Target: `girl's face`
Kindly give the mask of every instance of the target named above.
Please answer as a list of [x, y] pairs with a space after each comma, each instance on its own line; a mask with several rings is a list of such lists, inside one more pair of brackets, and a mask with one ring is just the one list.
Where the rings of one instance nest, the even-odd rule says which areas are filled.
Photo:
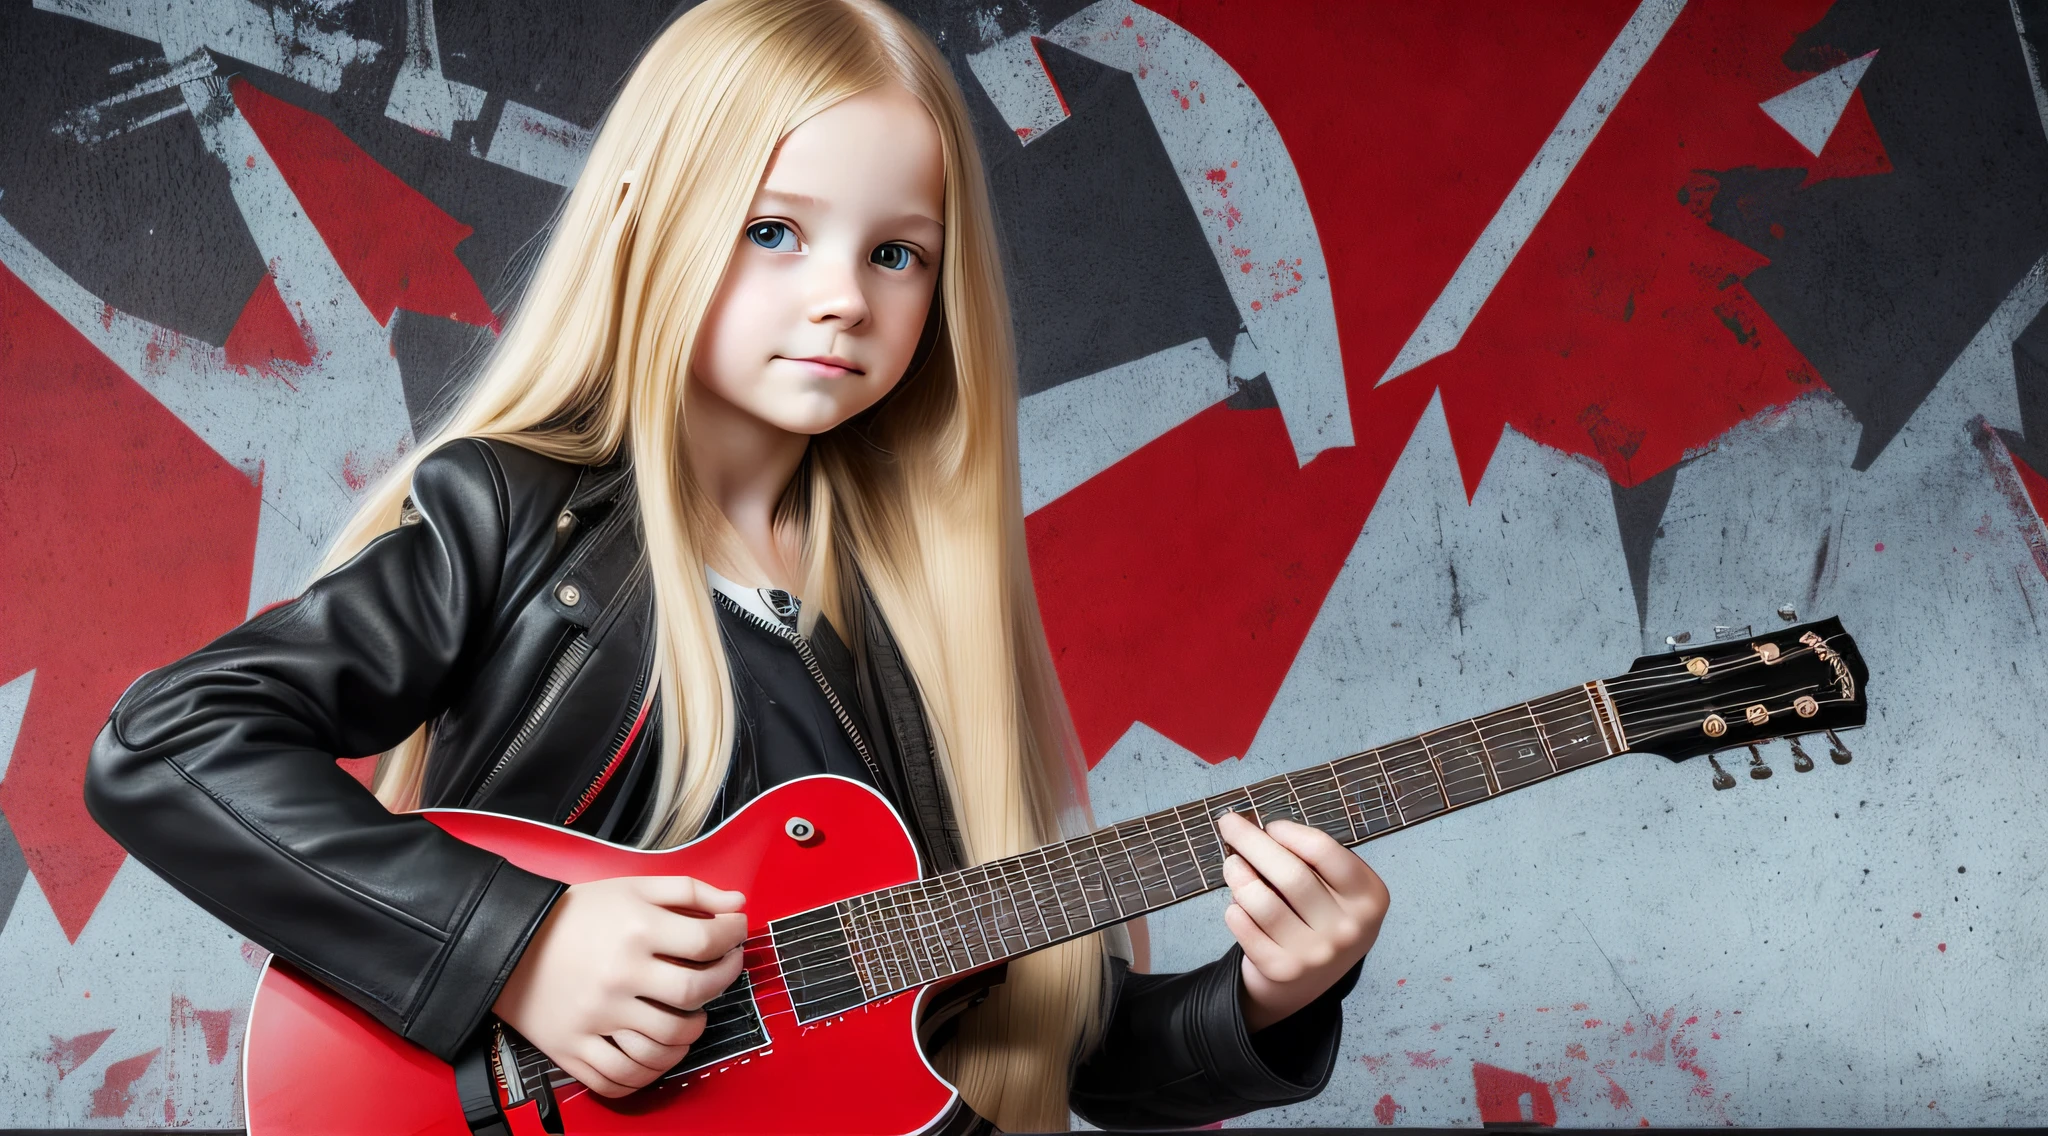
[[849, 98], [811, 117], [783, 139], [757, 192], [725, 275], [700, 332], [689, 377], [697, 395], [709, 395], [711, 417], [724, 418], [719, 402], [789, 434], [815, 435], [831, 429], [882, 399], [902, 377], [919, 340], [933, 297], [943, 243], [944, 176], [939, 132], [926, 109], [904, 89], [887, 86]]

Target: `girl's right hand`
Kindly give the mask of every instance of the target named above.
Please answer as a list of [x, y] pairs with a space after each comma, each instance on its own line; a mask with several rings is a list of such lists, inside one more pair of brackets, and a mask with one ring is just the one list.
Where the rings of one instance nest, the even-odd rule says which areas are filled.
[[493, 1006], [493, 1011], [569, 1074], [600, 1096], [621, 1097], [649, 1084], [681, 1060], [705, 1026], [703, 1005], [729, 986], [739, 973], [746, 928], [742, 893], [722, 890], [688, 877], [617, 877], [569, 886], [535, 932]]

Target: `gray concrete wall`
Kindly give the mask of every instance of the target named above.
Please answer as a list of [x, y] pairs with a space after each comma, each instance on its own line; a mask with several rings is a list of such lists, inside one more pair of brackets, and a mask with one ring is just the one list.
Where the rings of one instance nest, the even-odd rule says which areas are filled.
[[[1020, 423], [1033, 564], [1102, 821], [1138, 814], [1622, 670], [1682, 632], [1702, 639], [1837, 613], [1870, 660], [1870, 727], [1846, 737], [1855, 761], [1797, 774], [1783, 746], [1765, 748], [1776, 776], [1716, 793], [1702, 764], [1630, 755], [1365, 845], [1395, 904], [1353, 995], [1334, 1081], [1319, 1099], [1232, 1124], [2013, 1124], [2048, 1115], [2043, 901], [2048, 563], [2048, 151], [2037, 4], [1595, 0], [1537, 14], [1518, 4], [931, 3], [905, 5], [949, 54], [975, 116], [1005, 234], [1025, 387]], [[0, 956], [0, 1127], [239, 1125], [239, 1047], [262, 950], [198, 911], [92, 827], [77, 791], [88, 742], [124, 683], [293, 592], [329, 535], [515, 299], [517, 257], [572, 180], [611, 88], [667, 11], [659, 4], [12, 0], [0, 16]], [[1154, 968], [1196, 966], [1229, 944], [1215, 895], [1150, 919]]]

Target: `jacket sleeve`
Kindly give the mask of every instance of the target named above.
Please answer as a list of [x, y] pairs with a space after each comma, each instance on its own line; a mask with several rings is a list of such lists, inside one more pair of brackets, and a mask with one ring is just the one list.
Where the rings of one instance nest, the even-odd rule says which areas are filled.
[[254, 618], [198, 651], [137, 681], [118, 703], [92, 749], [84, 790], [89, 811], [129, 852], [222, 921], [352, 1000], [389, 1028], [446, 1060], [479, 1024], [561, 885], [457, 840], [418, 815], [393, 815], [334, 762], [337, 757], [382, 752], [438, 714], [458, 691], [488, 632], [505, 561], [508, 493], [497, 457], [484, 442], [466, 438], [438, 450], [418, 465], [412, 492], [419, 519], [378, 537], [356, 557], [311, 585], [299, 599]]
[[1238, 995], [1242, 952], [1235, 943], [1222, 958], [1190, 972], [1158, 975], [1129, 972], [1125, 960], [1111, 956], [1113, 1000], [1101, 1044], [1076, 1070], [1069, 1099], [1072, 1110], [1102, 1129], [1196, 1127], [1257, 1110], [1299, 1102], [1320, 1094], [1331, 1076], [1341, 1037], [1343, 998], [1357, 982], [1358, 965], [1308, 1006], [1252, 1036], [1247, 1032]]

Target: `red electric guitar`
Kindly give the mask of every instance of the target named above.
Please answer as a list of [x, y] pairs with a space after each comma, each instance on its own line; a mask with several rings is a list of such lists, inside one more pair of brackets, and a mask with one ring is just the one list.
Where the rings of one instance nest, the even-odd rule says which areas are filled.
[[[1796, 771], [1815, 767], [1794, 735], [1826, 732], [1834, 763], [1851, 760], [1833, 732], [1864, 724], [1867, 669], [1837, 619], [1640, 658], [1626, 675], [1586, 684], [1389, 745], [963, 871], [924, 879], [905, 825], [882, 796], [854, 781], [820, 775], [769, 790], [714, 830], [681, 847], [652, 853], [609, 844], [554, 826], [456, 809], [425, 814], [439, 826], [528, 870], [571, 883], [623, 875], [683, 873], [749, 896], [743, 975], [708, 1007], [708, 1026], [683, 1063], [655, 1084], [619, 1101], [591, 1095], [505, 1026], [452, 1067], [387, 1031], [357, 1007], [279, 961], [260, 980], [245, 1043], [246, 1118], [252, 1136], [322, 1133], [538, 1136], [542, 1133], [912, 1133], [941, 1131], [971, 1115], [925, 1061], [917, 1041], [918, 1012], [935, 984], [1221, 887], [1223, 850], [1211, 818], [1221, 810], [1302, 820], [1351, 845], [1630, 750], [1683, 758], [1748, 745], [1751, 778], [1771, 776], [1754, 744], [1790, 736]], [[1736, 783], [1712, 757], [1716, 789]]]

